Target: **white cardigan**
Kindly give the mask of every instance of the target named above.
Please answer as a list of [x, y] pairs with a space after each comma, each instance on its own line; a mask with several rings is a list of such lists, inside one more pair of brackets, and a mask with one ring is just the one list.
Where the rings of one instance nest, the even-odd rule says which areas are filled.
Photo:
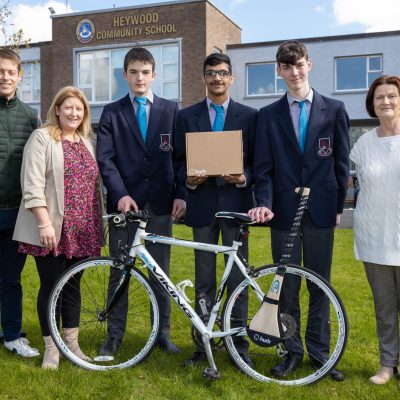
[[349, 157], [356, 165], [356, 171], [360, 186], [360, 190], [354, 215], [354, 229], [355, 241], [354, 246], [355, 256], [358, 260], [385, 265], [400, 266], [400, 144], [390, 152], [380, 141], [375, 128], [360, 137], [353, 147]]

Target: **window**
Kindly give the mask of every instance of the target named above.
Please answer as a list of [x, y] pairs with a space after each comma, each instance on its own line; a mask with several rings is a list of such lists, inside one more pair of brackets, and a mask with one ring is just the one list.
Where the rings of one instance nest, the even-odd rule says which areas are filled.
[[247, 96], [259, 96], [273, 94], [286, 93], [287, 87], [283, 79], [277, 75], [275, 61], [270, 63], [247, 64]]
[[22, 79], [18, 89], [18, 97], [23, 101], [28, 103], [41, 102], [40, 71], [40, 64], [38, 60], [34, 62], [28, 62], [22, 63]]
[[382, 74], [382, 55], [372, 55], [370, 56], [365, 56], [341, 58], [336, 58], [335, 62], [336, 64], [336, 91], [359, 90], [366, 90], [374, 80]]
[[[116, 100], [124, 96], [128, 92], [126, 82], [123, 76], [123, 63], [125, 55], [131, 47], [126, 48], [122, 48], [92, 51], [81, 51], [77, 53], [77, 85], [85, 94], [89, 102], [94, 103], [103, 103]], [[153, 54], [156, 64], [156, 78], [152, 85], [152, 89], [155, 94], [168, 99], [180, 101], [179, 78], [179, 44], [175, 43], [167, 43], [169, 44], [157, 45], [143, 46]]]

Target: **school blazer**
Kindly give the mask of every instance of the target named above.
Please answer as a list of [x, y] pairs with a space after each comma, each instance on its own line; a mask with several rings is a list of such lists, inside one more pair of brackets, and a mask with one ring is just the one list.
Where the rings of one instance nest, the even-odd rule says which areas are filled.
[[270, 223], [271, 228], [285, 230], [290, 229], [299, 203], [299, 197], [294, 191], [296, 187], [305, 186], [311, 189], [310, 195], [307, 207], [312, 221], [317, 227], [324, 228], [334, 227], [336, 222], [336, 215], [343, 212], [349, 173], [349, 119], [343, 102], [323, 96], [314, 90], [314, 94], [309, 119], [304, 154], [301, 153], [293, 125], [286, 95], [272, 104], [260, 109], [256, 135], [255, 153], [254, 157], [255, 195], [257, 204], [272, 209], [274, 216]]
[[166, 215], [171, 213], [174, 198], [186, 199], [186, 188], [176, 181], [174, 169], [174, 124], [178, 107], [178, 103], [155, 96], [151, 106], [147, 131], [146, 143], [143, 141], [130, 97], [128, 95], [123, 98], [105, 106], [100, 119], [97, 136], [97, 157], [104, 184], [107, 189], [107, 208], [109, 212], [117, 212], [117, 203], [122, 197], [130, 195], [141, 210], [148, 204], [156, 215]]
[[[258, 112], [254, 109], [236, 102], [230, 99], [225, 120], [224, 131], [242, 130], [244, 174], [246, 178], [246, 186], [238, 188], [235, 184], [227, 183], [221, 178], [210, 177], [202, 184], [193, 189], [188, 188], [188, 193], [185, 218], [185, 224], [192, 227], [203, 227], [211, 224], [217, 211], [247, 212], [253, 205], [253, 173], [252, 169], [254, 145], [254, 139]], [[193, 105], [178, 112], [176, 124], [176, 146], [177, 174], [181, 185], [186, 185], [187, 176], [186, 172], [186, 156], [185, 133], [190, 132], [203, 132], [212, 131], [206, 99], [201, 102]], [[220, 154], [222, 159], [224, 155]]]
[[[38, 223], [36, 218], [30, 209], [34, 207], [47, 207], [48, 212], [54, 228], [57, 240], [60, 240], [62, 226], [64, 215], [64, 158], [61, 140], [57, 142], [50, 137], [49, 128], [43, 127], [34, 131], [27, 142], [24, 148], [22, 165], [21, 170], [21, 176], [22, 198], [14, 232], [13, 240], [19, 241], [39, 246], [43, 246], [40, 242]], [[92, 140], [88, 138], [80, 137], [94, 159], [96, 157]], [[103, 211], [102, 193], [101, 183], [99, 177], [97, 189], [101, 214]]]

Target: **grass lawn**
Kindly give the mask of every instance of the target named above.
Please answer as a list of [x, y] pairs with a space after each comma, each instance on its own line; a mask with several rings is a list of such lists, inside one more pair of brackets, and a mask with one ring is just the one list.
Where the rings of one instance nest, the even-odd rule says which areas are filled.
[[[183, 349], [181, 354], [174, 356], [168, 355], [157, 349], [140, 365], [130, 369], [110, 372], [91, 372], [80, 369], [65, 360], [61, 361], [58, 371], [41, 370], [41, 357], [26, 359], [18, 357], [4, 349], [0, 349], [0, 400], [23, 399], [119, 399], [217, 399], [221, 400], [250, 399], [335, 399], [395, 399], [398, 395], [398, 382], [394, 380], [384, 387], [371, 386], [367, 381], [379, 366], [379, 359], [372, 299], [362, 264], [353, 259], [353, 231], [348, 229], [336, 230], [332, 280], [347, 309], [350, 326], [349, 340], [340, 367], [346, 374], [347, 379], [340, 383], [327, 378], [315, 385], [291, 388], [262, 383], [248, 378], [233, 366], [224, 350], [216, 354], [215, 361], [221, 373], [221, 380], [212, 383], [201, 377], [204, 366], [187, 369], [182, 368], [182, 362], [192, 354], [193, 346], [190, 336], [190, 324], [175, 304], [172, 308], [172, 340]], [[43, 353], [43, 345], [36, 310], [36, 298], [38, 287], [38, 279], [33, 259], [29, 258], [23, 273], [24, 304], [23, 328], [27, 332], [32, 345]], [[271, 262], [268, 228], [255, 227], [250, 230], [250, 263], [257, 267]], [[186, 279], [194, 280], [193, 252], [189, 250], [175, 248], [172, 253], [171, 268], [172, 281], [176, 282]], [[176, 237], [191, 238], [191, 232], [186, 226], [176, 225], [173, 232]], [[186, 293], [193, 299], [193, 289], [188, 288]]]

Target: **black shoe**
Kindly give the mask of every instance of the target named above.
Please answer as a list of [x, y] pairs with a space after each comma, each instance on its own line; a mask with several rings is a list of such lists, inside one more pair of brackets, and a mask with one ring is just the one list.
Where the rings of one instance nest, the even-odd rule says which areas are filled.
[[98, 352], [98, 356], [113, 356], [118, 350], [120, 346], [122, 340], [120, 339], [111, 338], [107, 338], [106, 342], [103, 345], [99, 350]]
[[170, 353], [176, 354], [181, 352], [181, 351], [169, 338], [161, 337], [158, 340], [157, 345], [161, 350], [165, 352]]
[[345, 376], [343, 372], [343, 371], [333, 368], [329, 373], [331, 378], [336, 381], [343, 381], [345, 380]]
[[205, 352], [197, 351], [195, 351], [192, 357], [184, 361], [184, 367], [195, 366], [199, 364], [203, 361], [207, 360], [207, 357]]
[[247, 351], [245, 352], [240, 352], [239, 354], [242, 359], [250, 368], [254, 368], [254, 364], [252, 360], [250, 358], [247, 352]]
[[[335, 381], [343, 381], [345, 380], [345, 376], [343, 372], [343, 371], [334, 368], [329, 372], [329, 376]], [[313, 361], [311, 362], [314, 368], [318, 369], [322, 367], [326, 362], [327, 364], [327, 360], [323, 360], [321, 361]]]
[[287, 356], [282, 362], [271, 369], [271, 374], [276, 377], [278, 378], [282, 378], [288, 376], [298, 368], [302, 361], [302, 359], [300, 358], [293, 357]]

